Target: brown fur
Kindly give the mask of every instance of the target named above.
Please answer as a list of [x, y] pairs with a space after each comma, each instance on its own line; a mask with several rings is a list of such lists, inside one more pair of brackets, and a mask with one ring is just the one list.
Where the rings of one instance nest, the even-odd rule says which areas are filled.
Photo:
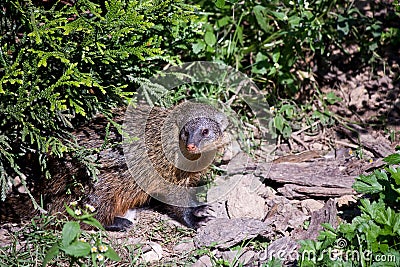
[[[115, 216], [123, 216], [128, 209], [141, 206], [147, 203], [150, 198], [136, 183], [127, 167], [121, 146], [108, 147], [97, 155], [99, 173], [97, 182], [93, 182], [83, 165], [69, 157], [63, 160], [57, 159], [51, 160], [49, 168], [52, 173], [53, 178], [44, 182], [37, 195], [43, 196], [47, 209], [52, 213], [65, 211], [64, 203], [69, 203], [76, 200], [81, 199], [83, 203], [93, 205], [96, 209], [96, 218], [104, 225], [112, 224]], [[175, 184], [186, 186], [192, 186], [197, 184], [203, 171], [195, 172], [189, 172], [178, 169], [166, 159], [162, 151], [161, 126], [171, 111], [155, 107], [150, 114], [146, 126], [146, 141], [147, 155], [151, 162], [151, 167], [142, 160], [143, 156], [137, 155], [134, 159], [134, 173], [138, 174], [141, 181], [147, 183], [154, 192], [162, 191], [157, 182], [153, 177], [154, 173], [150, 167], [154, 168], [159, 173], [167, 180]], [[92, 120], [89, 124], [79, 128], [73, 133], [80, 145], [90, 148], [97, 148], [102, 146], [105, 136], [105, 129], [108, 122], [102, 115]], [[121, 137], [115, 128], [110, 127], [109, 144], [115, 144], [121, 141]], [[113, 120], [121, 124], [126, 110], [118, 109]], [[135, 117], [146, 117], [148, 109], [142, 108], [137, 110]], [[144, 122], [139, 120], [135, 122], [138, 127]], [[133, 144], [133, 151], [141, 149]], [[198, 155], [186, 155], [191, 158]]]

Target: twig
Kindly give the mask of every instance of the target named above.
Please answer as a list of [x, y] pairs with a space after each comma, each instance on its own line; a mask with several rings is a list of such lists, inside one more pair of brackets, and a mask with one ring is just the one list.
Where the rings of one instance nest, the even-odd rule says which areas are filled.
[[312, 127], [315, 126], [321, 122], [317, 121], [308, 126], [304, 127], [301, 129], [297, 131], [292, 133], [293, 134], [297, 135], [301, 133], [306, 130], [307, 130]]
[[292, 139], [300, 144], [307, 150], [309, 150], [309, 148], [298, 136], [293, 133], [292, 132], [291, 137]]
[[360, 147], [357, 145], [345, 142], [344, 141], [334, 140], [335, 143], [341, 145], [352, 148], [357, 149]]

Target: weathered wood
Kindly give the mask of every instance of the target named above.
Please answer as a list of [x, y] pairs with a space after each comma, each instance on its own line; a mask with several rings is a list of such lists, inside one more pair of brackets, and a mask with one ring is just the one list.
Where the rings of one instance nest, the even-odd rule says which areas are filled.
[[277, 190], [288, 198], [298, 198], [302, 199], [307, 196], [312, 197], [324, 197], [328, 198], [351, 194], [355, 193], [352, 188], [352, 184], [355, 182], [354, 176], [346, 175], [341, 171], [342, 167], [335, 161], [321, 160], [316, 160], [318, 161], [306, 162], [275, 163], [271, 164], [266, 163], [258, 165], [255, 175], [263, 178], [265, 182], [268, 186], [268, 182], [274, 182], [282, 185], [282, 187]]
[[201, 227], [197, 230], [197, 234], [194, 240], [194, 244], [198, 247], [209, 246], [214, 245], [218, 248], [228, 248], [242, 242], [260, 235], [264, 237], [273, 236], [273, 230], [271, 226], [266, 223], [259, 220], [249, 218], [231, 219], [218, 218], [209, 221], [206, 225]]
[[338, 197], [346, 195], [353, 195], [357, 193], [351, 188], [326, 187], [314, 186], [312, 187], [308, 186], [304, 186], [292, 184], [287, 184], [277, 190], [281, 194], [290, 199], [306, 199], [310, 197], [315, 198], [329, 198]]
[[341, 173], [339, 165], [333, 161], [316, 161], [312, 162], [291, 163], [267, 164], [260, 164], [256, 173], [257, 176], [261, 176], [269, 180], [284, 184], [295, 184], [305, 186], [313, 186], [333, 188], [350, 188], [354, 182], [354, 176], [349, 176]]
[[329, 223], [335, 228], [337, 227], [338, 223], [337, 213], [338, 213], [336, 206], [336, 201], [333, 199], [329, 199], [323, 208], [319, 210], [314, 211], [311, 215], [311, 219], [310, 224], [307, 230], [296, 233], [294, 237], [297, 240], [312, 239], [316, 240], [318, 236], [320, 231], [323, 230], [322, 223]]

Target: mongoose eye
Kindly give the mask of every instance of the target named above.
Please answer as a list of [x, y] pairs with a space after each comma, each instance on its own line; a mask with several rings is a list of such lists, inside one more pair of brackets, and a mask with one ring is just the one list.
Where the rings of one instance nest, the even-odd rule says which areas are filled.
[[202, 132], [202, 136], [208, 136], [209, 134], [209, 129], [203, 129]]

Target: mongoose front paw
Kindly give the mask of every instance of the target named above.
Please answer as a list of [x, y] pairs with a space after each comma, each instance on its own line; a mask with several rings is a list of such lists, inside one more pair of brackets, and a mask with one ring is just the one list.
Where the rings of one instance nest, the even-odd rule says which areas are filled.
[[132, 228], [133, 222], [128, 219], [120, 217], [115, 217], [112, 225], [105, 226], [106, 231], [123, 232], [128, 231], [131, 226]]
[[191, 228], [196, 229], [200, 227], [205, 225], [211, 218], [211, 217], [208, 211], [210, 206], [206, 205], [196, 207], [186, 208], [184, 214], [183, 219], [187, 226]]

